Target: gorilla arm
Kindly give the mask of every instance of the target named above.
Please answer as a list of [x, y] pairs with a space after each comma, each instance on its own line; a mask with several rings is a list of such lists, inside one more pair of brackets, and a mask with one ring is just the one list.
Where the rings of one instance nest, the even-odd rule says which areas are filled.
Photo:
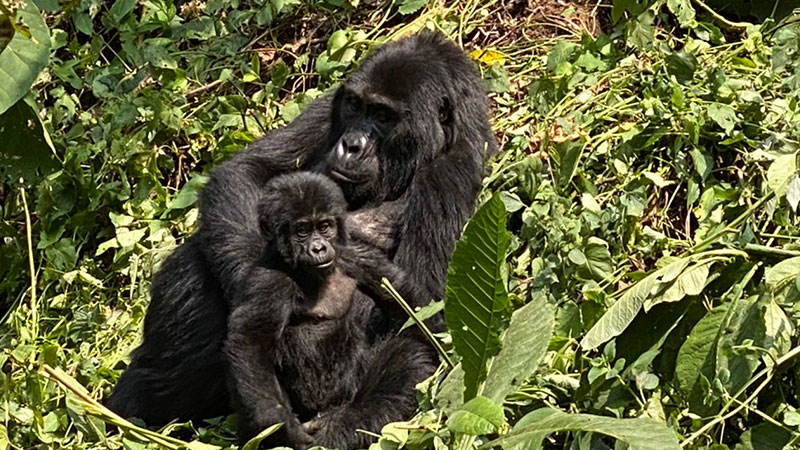
[[278, 381], [274, 366], [276, 350], [282, 333], [301, 294], [296, 284], [284, 273], [256, 266], [249, 274], [247, 284], [243, 291], [248, 301], [234, 309], [228, 320], [228, 335], [224, 345], [228, 366], [229, 389], [239, 416], [240, 435], [242, 444], [269, 426], [281, 422], [285, 424], [276, 432], [264, 441], [278, 445], [288, 444], [297, 449], [307, 448], [312, 442], [311, 437], [303, 431], [301, 424], [291, 410], [289, 399]]
[[202, 191], [200, 199], [201, 224], [197, 233], [206, 260], [212, 273], [221, 284], [226, 301], [237, 306], [237, 289], [247, 283], [246, 275], [261, 256], [264, 242], [260, 230], [258, 205], [263, 185], [276, 175], [306, 167], [316, 157], [315, 152], [322, 148], [329, 132], [331, 96], [326, 96], [314, 101], [300, 116], [283, 128], [275, 130], [238, 153], [229, 160], [211, 171], [210, 179]]

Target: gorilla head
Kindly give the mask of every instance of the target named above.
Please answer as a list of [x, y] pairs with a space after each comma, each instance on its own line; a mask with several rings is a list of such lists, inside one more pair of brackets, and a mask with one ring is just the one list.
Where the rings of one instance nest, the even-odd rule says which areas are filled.
[[332, 181], [323, 175], [306, 172], [296, 172], [275, 177], [265, 187], [259, 210], [262, 232], [268, 240], [274, 242], [278, 253], [283, 260], [291, 269], [322, 278], [335, 267], [337, 252], [347, 241], [347, 235], [344, 224], [344, 216], [347, 206], [340, 188]]
[[[493, 153], [494, 141], [486, 120], [486, 97], [475, 68], [458, 47], [439, 34], [424, 31], [411, 37], [382, 46], [367, 58], [360, 67], [336, 92], [333, 103], [330, 140], [332, 144], [327, 157], [327, 173], [340, 184], [351, 208], [396, 199], [406, 191], [413, 176], [423, 165], [428, 164], [441, 154], [453, 151], [473, 152], [469, 157], [480, 162], [484, 155]], [[478, 142], [491, 146], [485, 150]]]

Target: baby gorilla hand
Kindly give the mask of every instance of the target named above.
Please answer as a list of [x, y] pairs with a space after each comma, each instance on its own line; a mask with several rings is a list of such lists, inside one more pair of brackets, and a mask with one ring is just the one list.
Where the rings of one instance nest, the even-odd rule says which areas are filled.
[[343, 445], [347, 440], [347, 436], [342, 432], [348, 428], [339, 420], [341, 416], [333, 411], [329, 411], [318, 416], [302, 424], [303, 431], [312, 437], [314, 444], [328, 448], [344, 448]]

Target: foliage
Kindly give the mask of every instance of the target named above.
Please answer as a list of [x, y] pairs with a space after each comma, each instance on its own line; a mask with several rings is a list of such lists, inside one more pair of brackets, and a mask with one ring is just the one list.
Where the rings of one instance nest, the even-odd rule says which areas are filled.
[[[797, 15], [753, 25], [739, 21], [770, 16], [759, 2], [741, 2], [741, 18], [718, 13], [697, 0], [616, 0], [597, 7], [604, 32], [590, 32], [594, 4], [546, 2], [529, 14], [504, 13], [527, 2], [465, 2], [448, 6], [411, 0], [378, 3], [353, 0], [35, 1], [18, 12], [40, 10], [49, 29], [49, 62], [40, 74], [36, 64], [14, 74], [26, 83], [0, 82], [0, 89], [20, 89], [0, 119], [0, 277], [0, 413], [0, 448], [192, 448], [234, 446], [233, 417], [149, 430], [116, 417], [97, 402], [108, 394], [139, 338], [152, 271], [197, 224], [196, 198], [209, 169], [260, 135], [296, 117], [305, 105], [345, 77], [374, 45], [428, 25], [449, 35], [476, 60], [491, 91], [494, 126], [504, 151], [492, 162], [476, 217], [467, 227], [452, 262], [445, 306], [450, 331], [437, 337], [457, 364], [419, 385], [420, 412], [406, 422], [387, 424], [377, 445], [380, 449], [466, 448], [549, 449], [673, 448], [718, 450], [779, 449], [800, 443], [798, 402], [800, 315], [800, 179], [797, 137], [800, 133], [800, 22]], [[14, 24], [13, 40], [39, 34], [33, 19]], [[14, 41], [8, 40], [0, 58], [7, 58]]]

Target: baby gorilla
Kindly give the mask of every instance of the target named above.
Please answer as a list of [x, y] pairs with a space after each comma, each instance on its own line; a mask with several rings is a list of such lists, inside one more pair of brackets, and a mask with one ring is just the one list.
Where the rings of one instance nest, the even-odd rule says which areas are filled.
[[266, 439], [264, 446], [290, 446], [297, 449], [318, 445], [344, 450], [367, 446], [371, 439], [367, 434], [355, 433], [356, 428], [377, 431], [387, 422], [404, 419], [416, 409], [414, 386], [432, 373], [435, 367], [435, 357], [430, 348], [418, 339], [394, 336], [372, 343], [366, 332], [374, 302], [359, 289], [363, 282], [352, 277], [365, 272], [355, 265], [359, 258], [348, 258], [348, 234], [344, 223], [347, 204], [339, 187], [325, 176], [303, 172], [276, 177], [266, 185], [260, 207], [262, 232], [270, 243], [262, 260], [245, 279], [248, 302], [237, 307], [228, 318], [229, 333], [224, 347], [229, 363], [230, 391], [239, 416], [240, 439], [245, 442], [273, 423], [284, 422], [280, 430]]

